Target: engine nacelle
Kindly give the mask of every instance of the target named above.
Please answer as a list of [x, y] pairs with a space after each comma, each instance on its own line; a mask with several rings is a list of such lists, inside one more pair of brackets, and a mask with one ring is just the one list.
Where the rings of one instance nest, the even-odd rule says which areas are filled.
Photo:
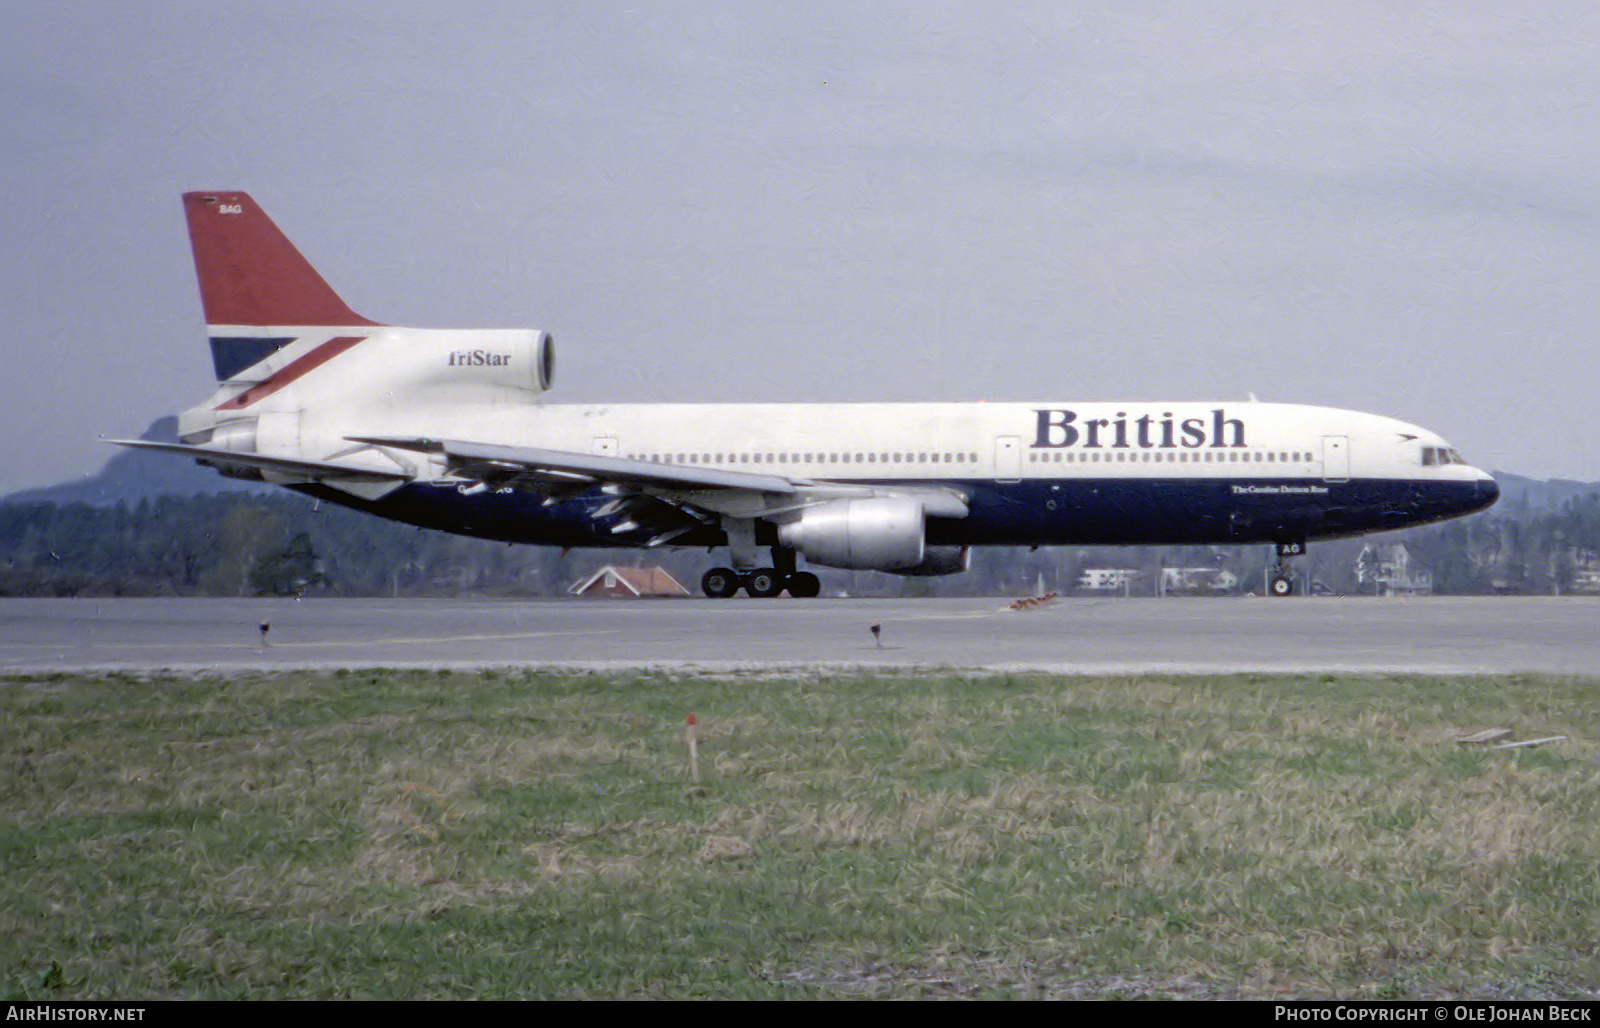
[[389, 389], [399, 397], [414, 397], [420, 400], [468, 402], [525, 402], [551, 388], [554, 370], [554, 342], [550, 333], [537, 330], [443, 330], [391, 328], [378, 330], [376, 347], [362, 349], [368, 365], [359, 370], [359, 380], [367, 390]]
[[925, 547], [923, 561], [914, 567], [897, 569], [892, 573], [904, 576], [925, 577], [941, 576], [963, 573], [970, 569], [970, 551], [968, 547]]
[[778, 542], [801, 553], [808, 562], [835, 568], [900, 572], [924, 564], [924, 514], [922, 504], [914, 497], [894, 496], [862, 499], [836, 500], [805, 509], [797, 521], [778, 526]]

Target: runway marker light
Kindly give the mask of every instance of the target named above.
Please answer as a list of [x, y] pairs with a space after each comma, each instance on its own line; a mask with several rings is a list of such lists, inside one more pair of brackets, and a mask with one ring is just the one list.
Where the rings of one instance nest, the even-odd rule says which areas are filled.
[[700, 779], [698, 759], [698, 752], [696, 722], [695, 716], [692, 712], [687, 715], [686, 722], [686, 733], [690, 762], [691, 781], [697, 785]]

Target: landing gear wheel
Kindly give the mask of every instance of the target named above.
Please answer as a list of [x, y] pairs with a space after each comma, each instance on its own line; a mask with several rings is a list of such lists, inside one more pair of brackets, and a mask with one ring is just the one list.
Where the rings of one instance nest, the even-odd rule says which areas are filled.
[[703, 592], [709, 597], [716, 598], [725, 598], [732, 597], [738, 590], [741, 584], [739, 576], [731, 569], [723, 568], [714, 568], [704, 574], [701, 584]]
[[748, 594], [754, 598], [767, 598], [775, 596], [784, 589], [784, 581], [774, 569], [766, 568], [749, 572], [744, 579], [744, 586]]
[[1275, 597], [1287, 597], [1293, 593], [1293, 580], [1286, 576], [1279, 575], [1272, 578], [1269, 586], [1270, 594]]
[[811, 598], [820, 595], [820, 579], [814, 574], [807, 572], [799, 572], [790, 577], [787, 584], [787, 590], [792, 598]]

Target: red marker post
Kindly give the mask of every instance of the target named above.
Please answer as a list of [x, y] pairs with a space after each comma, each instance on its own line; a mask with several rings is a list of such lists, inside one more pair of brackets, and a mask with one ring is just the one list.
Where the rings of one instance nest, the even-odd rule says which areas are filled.
[[699, 773], [697, 737], [695, 716], [692, 712], [687, 715], [686, 724], [686, 735], [690, 761], [691, 781], [698, 785], [700, 777]]

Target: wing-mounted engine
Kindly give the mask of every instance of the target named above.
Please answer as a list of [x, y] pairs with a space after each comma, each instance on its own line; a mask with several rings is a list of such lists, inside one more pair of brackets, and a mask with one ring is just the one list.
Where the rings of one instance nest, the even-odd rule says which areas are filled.
[[925, 513], [922, 502], [913, 496], [892, 496], [837, 500], [806, 507], [794, 521], [777, 526], [778, 542], [801, 553], [810, 563], [836, 568], [901, 572], [924, 564]]

